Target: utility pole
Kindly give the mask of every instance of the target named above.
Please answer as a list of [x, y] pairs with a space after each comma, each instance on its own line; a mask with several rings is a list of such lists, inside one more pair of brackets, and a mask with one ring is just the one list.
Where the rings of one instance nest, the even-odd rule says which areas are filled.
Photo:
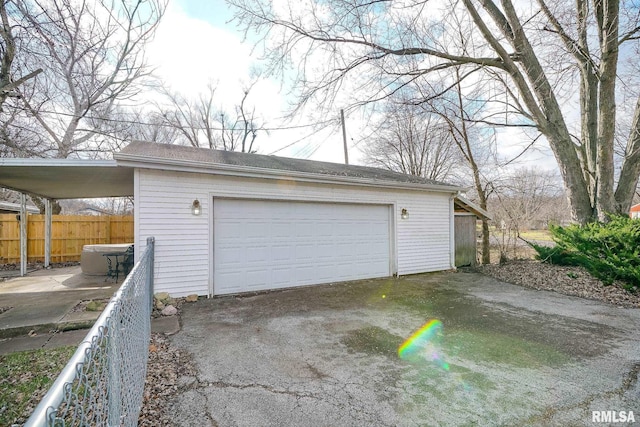
[[349, 163], [348, 158], [347, 139], [346, 132], [346, 128], [344, 115], [344, 111], [345, 110], [341, 109], [341, 120], [342, 126], [343, 140], [344, 150], [345, 164], [348, 165]]

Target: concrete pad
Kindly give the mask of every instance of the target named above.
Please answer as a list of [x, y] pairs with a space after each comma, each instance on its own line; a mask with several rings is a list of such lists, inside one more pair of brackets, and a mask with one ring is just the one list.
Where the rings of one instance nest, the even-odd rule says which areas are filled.
[[[439, 273], [294, 289], [249, 296], [216, 298], [182, 306], [182, 330], [171, 338], [173, 344], [192, 352], [198, 371], [197, 380], [172, 402], [176, 425], [225, 425], [248, 426], [341, 425], [358, 426], [461, 425], [591, 425], [592, 410], [634, 411], [640, 421], [640, 329], [640, 311], [504, 284], [482, 275], [465, 273]], [[414, 357], [398, 358], [398, 346], [433, 318], [440, 321], [442, 327], [416, 341]]]
[[0, 354], [6, 354], [23, 351], [39, 349], [43, 347], [46, 342], [50, 339], [50, 334], [44, 333], [46, 334], [38, 334], [32, 337], [25, 335], [20, 337], [0, 339]]
[[84, 340], [90, 329], [80, 329], [69, 331], [59, 332], [37, 333], [32, 336], [25, 335], [16, 337], [0, 339], [0, 354], [6, 354], [23, 351], [43, 349], [49, 349], [70, 346], [78, 346]]
[[45, 344], [42, 348], [48, 349], [68, 346], [72, 346], [76, 347], [82, 342], [83, 342], [90, 329], [77, 329], [79, 330], [74, 330], [54, 333], [50, 338]]
[[[80, 329], [36, 332], [33, 336], [25, 335], [14, 337], [0, 339], [0, 354], [6, 354], [21, 351], [56, 348], [67, 346], [77, 346], [83, 341], [91, 328], [84, 328]], [[171, 316], [154, 319], [151, 322], [151, 328], [152, 332], [161, 333], [168, 335], [172, 335], [176, 333], [180, 330], [179, 316]]]
[[90, 325], [101, 314], [97, 312], [70, 312], [80, 301], [99, 299], [109, 299], [115, 292], [119, 285], [112, 282], [105, 282], [103, 278], [92, 277], [82, 275], [78, 266], [57, 269], [41, 270], [31, 273], [27, 276], [11, 279], [0, 283], [0, 307], [13, 307], [0, 314], [0, 338], [25, 334], [33, 329], [39, 332], [47, 332], [52, 329], [72, 327], [76, 328]]

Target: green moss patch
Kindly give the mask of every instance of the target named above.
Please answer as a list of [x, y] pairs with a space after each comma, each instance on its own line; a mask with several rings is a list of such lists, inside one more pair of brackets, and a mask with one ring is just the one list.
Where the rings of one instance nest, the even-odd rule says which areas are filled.
[[397, 350], [404, 340], [402, 337], [390, 333], [382, 328], [372, 326], [365, 328], [359, 329], [348, 332], [346, 336], [342, 339], [342, 343], [346, 345], [352, 351], [365, 353], [382, 355], [390, 357], [397, 357]]
[[443, 341], [444, 353], [461, 358], [478, 362], [485, 362], [510, 365], [523, 368], [536, 368], [544, 366], [558, 366], [571, 361], [570, 356], [550, 346], [537, 342], [499, 333], [485, 332], [477, 330], [468, 331], [456, 330], [449, 330], [445, 335]]

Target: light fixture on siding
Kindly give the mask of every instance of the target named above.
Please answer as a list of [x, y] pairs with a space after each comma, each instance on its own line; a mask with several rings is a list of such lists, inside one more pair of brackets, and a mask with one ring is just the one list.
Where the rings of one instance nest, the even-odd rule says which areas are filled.
[[406, 208], [402, 208], [401, 213], [401, 219], [407, 219], [409, 218], [409, 214]]
[[200, 215], [202, 210], [201, 207], [201, 205], [198, 199], [195, 199], [192, 204], [191, 211], [192, 209], [192, 214], [196, 216]]

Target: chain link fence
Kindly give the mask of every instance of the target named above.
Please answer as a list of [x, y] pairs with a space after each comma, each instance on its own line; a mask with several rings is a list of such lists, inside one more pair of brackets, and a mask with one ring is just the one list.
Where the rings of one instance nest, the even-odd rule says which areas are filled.
[[145, 251], [61, 373], [24, 426], [136, 426], [142, 403], [147, 364], [150, 335], [150, 322], [153, 294], [154, 238], [148, 238]]

